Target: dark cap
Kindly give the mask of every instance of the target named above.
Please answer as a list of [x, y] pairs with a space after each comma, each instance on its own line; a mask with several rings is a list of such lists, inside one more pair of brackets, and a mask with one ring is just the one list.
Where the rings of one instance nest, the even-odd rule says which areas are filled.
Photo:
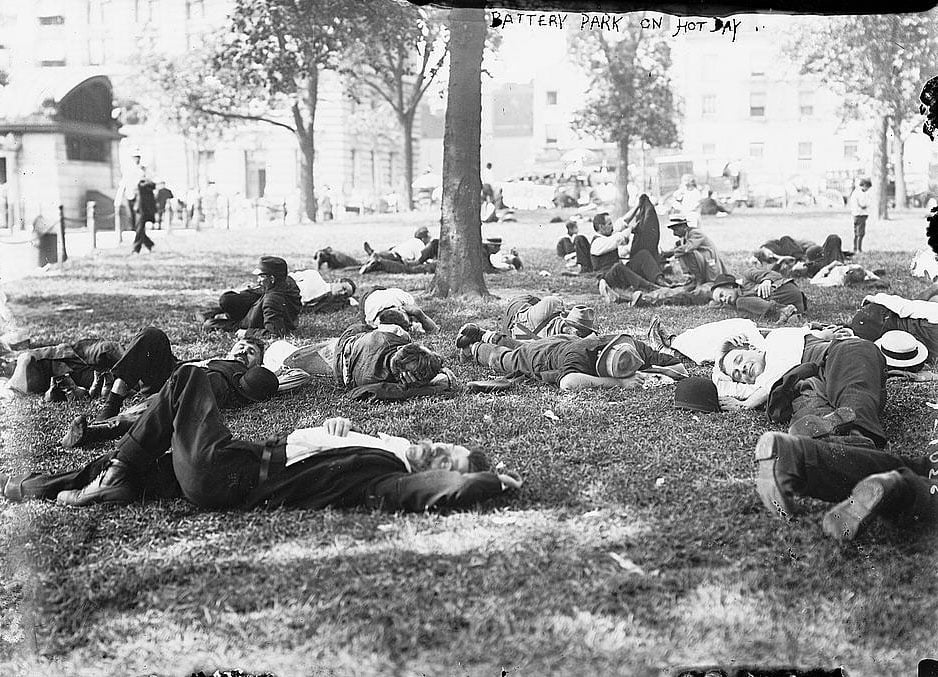
[[690, 377], [678, 382], [675, 388], [675, 407], [685, 409], [704, 412], [720, 412], [720, 406], [717, 388], [711, 379], [702, 377]]
[[415, 231], [414, 236], [417, 239], [421, 239], [425, 237], [429, 238], [430, 234], [429, 230], [426, 226], [422, 226]]
[[890, 329], [887, 325], [887, 320], [891, 312], [883, 306], [875, 303], [868, 303], [860, 308], [855, 314], [851, 321], [850, 326], [856, 336], [870, 341], [874, 341], [880, 338], [886, 331]]
[[279, 384], [277, 376], [267, 368], [259, 366], [255, 366], [248, 369], [239, 379], [236, 386], [239, 394], [246, 399], [256, 402], [267, 400], [278, 392]]
[[285, 260], [281, 258], [272, 256], [261, 256], [257, 266], [253, 272], [254, 275], [267, 274], [272, 275], [279, 278], [283, 278], [287, 276], [288, 270], [287, 264]]
[[724, 286], [737, 287], [740, 286], [734, 276], [730, 274], [720, 274], [713, 280], [711, 287], [713, 289]]

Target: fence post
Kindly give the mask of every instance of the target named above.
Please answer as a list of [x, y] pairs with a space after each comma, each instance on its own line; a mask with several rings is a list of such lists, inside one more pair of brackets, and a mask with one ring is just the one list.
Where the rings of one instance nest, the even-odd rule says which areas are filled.
[[58, 206], [59, 216], [59, 252], [60, 254], [59, 259], [62, 264], [68, 260], [65, 240], [65, 221], [64, 208], [63, 204]]
[[259, 204], [257, 199], [255, 199], [254, 201], [254, 205], [255, 227], [259, 227], [259, 214], [258, 212], [259, 208]]
[[287, 204], [285, 200], [284, 200], [282, 204], [283, 216], [282, 220], [282, 224], [285, 226], [286, 225], [287, 217]]
[[96, 233], [95, 210], [95, 201], [88, 201], [86, 204], [86, 226], [91, 235], [91, 248], [96, 250]]

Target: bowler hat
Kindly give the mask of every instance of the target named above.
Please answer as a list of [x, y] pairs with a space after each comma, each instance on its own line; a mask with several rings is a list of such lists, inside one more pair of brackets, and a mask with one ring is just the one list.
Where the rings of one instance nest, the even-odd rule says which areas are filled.
[[667, 228], [674, 228], [680, 226], [688, 226], [688, 220], [684, 217], [671, 217], [670, 221]]
[[725, 286], [738, 287], [739, 285], [735, 277], [730, 274], [719, 274], [714, 280], [711, 285], [712, 289]]
[[879, 339], [888, 329], [887, 321], [891, 312], [882, 305], [874, 303], [868, 303], [859, 308], [852, 319], [850, 326], [857, 337], [872, 341]]
[[902, 369], [909, 369], [920, 367], [926, 360], [928, 356], [928, 351], [925, 345], [908, 332], [897, 330], [887, 331], [880, 339], [875, 342], [884, 356], [887, 366]]
[[575, 305], [567, 312], [564, 319], [568, 323], [578, 328], [592, 332], [594, 329], [596, 312], [594, 308], [583, 305]]
[[675, 388], [675, 407], [685, 409], [706, 412], [720, 412], [720, 406], [717, 388], [711, 379], [695, 376], [679, 381]]
[[279, 388], [279, 382], [277, 376], [267, 368], [255, 365], [242, 374], [236, 385], [239, 394], [246, 399], [257, 402], [268, 399], [277, 393]]
[[644, 362], [638, 354], [633, 337], [627, 334], [619, 334], [602, 349], [597, 358], [596, 367], [598, 377], [624, 378], [632, 375], [643, 366]]
[[261, 256], [257, 266], [253, 272], [254, 275], [267, 274], [282, 278], [287, 276], [288, 270], [286, 261], [280, 257], [268, 256]]

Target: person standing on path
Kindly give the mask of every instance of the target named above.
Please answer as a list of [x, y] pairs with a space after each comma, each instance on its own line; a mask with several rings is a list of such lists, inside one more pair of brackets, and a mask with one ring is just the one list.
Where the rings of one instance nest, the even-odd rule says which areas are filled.
[[146, 233], [146, 223], [154, 224], [156, 217], [157, 207], [155, 193], [156, 186], [154, 182], [145, 176], [137, 183], [136, 192], [136, 197], [134, 201], [135, 221], [135, 238], [133, 244], [133, 253], [139, 253], [144, 245], [150, 252], [155, 245]]
[[869, 179], [864, 178], [860, 180], [859, 185], [852, 193], [849, 199], [849, 204], [851, 212], [853, 216], [854, 232], [854, 251], [858, 253], [862, 252], [862, 242], [865, 235], [870, 206], [869, 191], [872, 185]]

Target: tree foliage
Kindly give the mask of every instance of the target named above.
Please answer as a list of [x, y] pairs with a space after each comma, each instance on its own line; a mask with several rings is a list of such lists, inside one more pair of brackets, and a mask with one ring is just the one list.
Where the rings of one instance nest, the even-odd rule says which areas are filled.
[[366, 28], [369, 39], [350, 50], [344, 70], [353, 86], [352, 96], [368, 93], [386, 102], [394, 112], [403, 132], [405, 175], [405, 200], [408, 210], [413, 208], [413, 128], [415, 115], [421, 100], [443, 67], [448, 51], [448, 32], [444, 16], [438, 11], [390, 0], [379, 0], [371, 4], [372, 16]]
[[924, 13], [827, 17], [815, 17], [798, 25], [785, 47], [786, 54], [806, 74], [814, 74], [844, 97], [846, 109], [856, 116], [869, 121], [877, 130], [873, 182], [880, 218], [887, 216], [885, 195], [887, 176], [886, 129], [892, 129], [895, 140], [895, 168], [898, 205], [902, 198], [899, 194], [903, 182], [902, 140], [921, 122], [918, 116], [918, 98], [922, 85], [934, 72], [934, 65], [938, 60], [938, 40], [934, 23], [938, 17], [934, 11]]
[[620, 155], [617, 173], [618, 192], [617, 209], [623, 213], [627, 207], [628, 147], [634, 141], [642, 141], [654, 146], [670, 146], [678, 143], [677, 114], [671, 86], [669, 72], [671, 63], [670, 48], [663, 38], [640, 28], [644, 14], [635, 13], [622, 17], [622, 31], [616, 34], [600, 31], [580, 31], [572, 35], [570, 48], [575, 59], [588, 74], [590, 86], [582, 107], [574, 116], [573, 127], [583, 133], [617, 144]]

